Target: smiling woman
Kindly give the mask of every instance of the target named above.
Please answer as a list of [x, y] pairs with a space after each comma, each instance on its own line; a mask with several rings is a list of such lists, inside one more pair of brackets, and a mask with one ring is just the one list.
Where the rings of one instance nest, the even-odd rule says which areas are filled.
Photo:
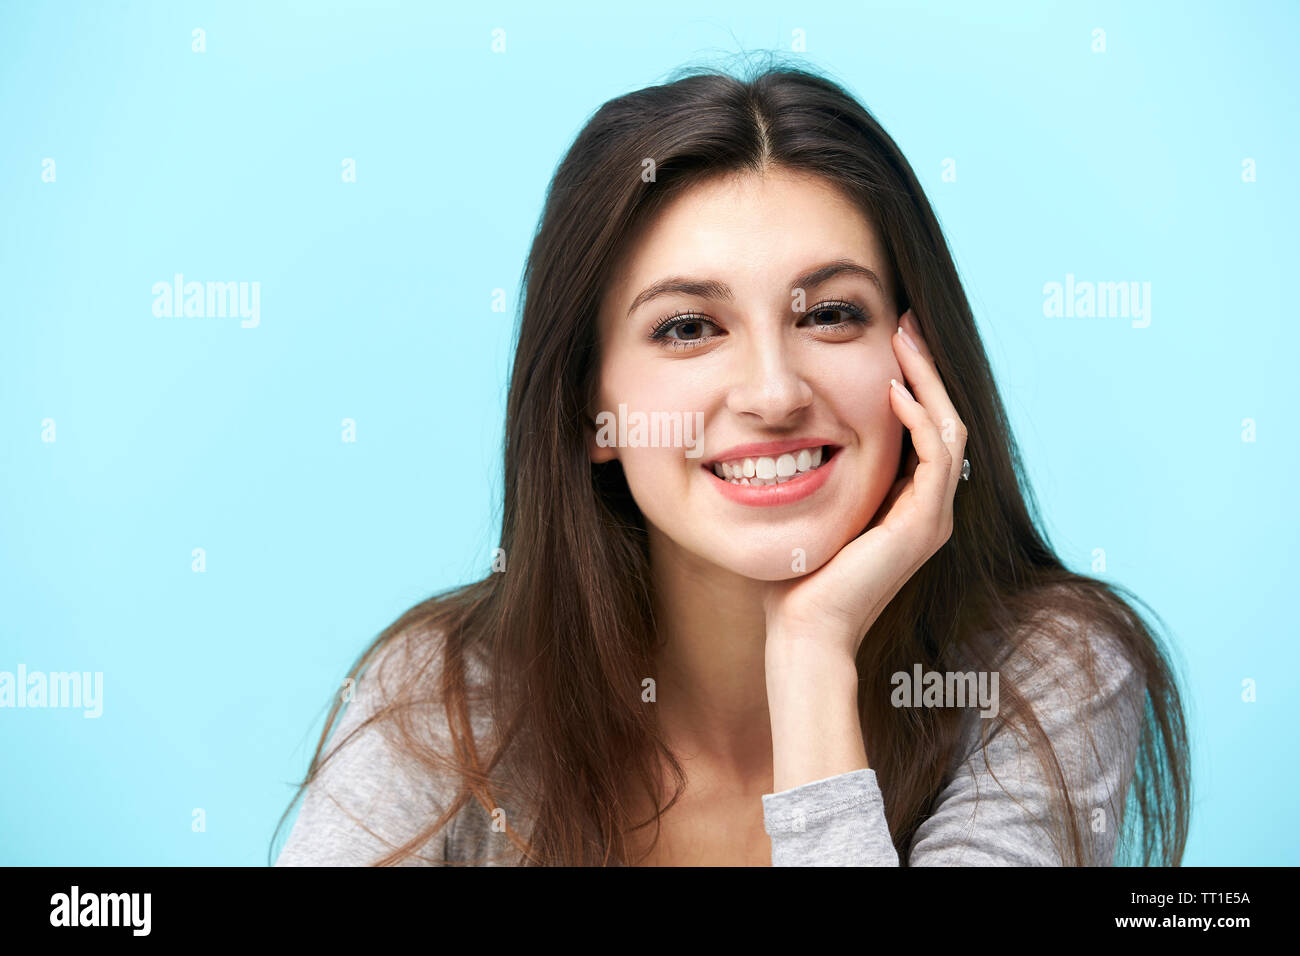
[[[824, 178], [773, 164], [716, 175], [673, 197], [638, 234], [614, 269], [600, 317], [600, 408], [621, 400], [639, 408], [690, 407], [704, 412], [706, 469], [684, 468], [680, 459], [643, 449], [594, 449], [593, 461], [617, 460], [654, 538], [756, 582], [790, 578], [793, 549], [803, 548], [810, 568], [819, 567], [865, 527], [898, 475], [904, 426], [891, 407], [889, 381], [903, 376], [892, 345], [898, 317], [891, 263], [873, 227], [858, 205]], [[828, 455], [820, 468], [799, 470], [794, 452], [802, 448]], [[712, 464], [730, 461], [735, 485], [714, 478]], [[761, 613], [761, 588], [751, 583], [744, 603]], [[716, 589], [715, 572], [701, 568], [696, 578], [708, 592]], [[779, 505], [753, 513], [742, 505]]]
[[[1159, 641], [1117, 586], [1068, 571], [1037, 528], [1013, 438], [967, 301], [937, 221], [906, 159], [869, 113], [836, 83], [800, 69], [770, 68], [745, 79], [706, 69], [606, 102], [589, 121], [555, 172], [525, 271], [526, 290], [507, 407], [502, 571], [413, 607], [366, 648], [351, 673], [361, 681], [330, 742], [337, 701], [301, 789], [307, 798], [278, 864], [846, 864], [857, 865], [1178, 863], [1187, 832], [1187, 742], [1179, 694]], [[634, 441], [605, 427], [614, 408], [699, 422], [697, 444]], [[916, 693], [895, 694], [899, 675], [918, 675]]]

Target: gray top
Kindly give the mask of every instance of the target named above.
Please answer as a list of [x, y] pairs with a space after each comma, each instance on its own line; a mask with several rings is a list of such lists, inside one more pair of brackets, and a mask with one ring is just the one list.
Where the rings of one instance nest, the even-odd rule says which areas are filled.
[[[1015, 673], [1052, 743], [1082, 822], [1091, 865], [1111, 865], [1126, 795], [1134, 770], [1144, 708], [1145, 684], [1111, 637], [1089, 632], [1098, 686], [1092, 688], [1079, 668], [1065, 665], [1070, 656], [1034, 641], [1008, 659], [999, 673]], [[1044, 774], [1028, 744], [997, 717], [981, 718], [971, 709], [960, 759], [949, 769], [932, 814], [919, 827], [906, 855], [909, 866], [988, 865], [1061, 865], [1062, 859], [1045, 824], [1049, 792]], [[456, 794], [452, 785], [400, 764], [384, 728], [377, 724], [365, 729], [331, 758], [308, 791], [277, 866], [356, 866], [370, 864], [437, 818]], [[881, 791], [874, 770], [862, 768], [761, 797], [765, 830], [770, 835], [773, 866], [898, 866], [900, 861], [887, 825]], [[477, 801], [471, 800], [422, 852], [454, 861], [484, 865], [510, 865], [519, 861], [518, 851]], [[396, 654], [386, 650], [359, 682], [327, 747], [330, 752], [376, 707], [386, 681], [372, 676], [389, 667]], [[483, 740], [489, 729], [482, 710], [471, 703], [471, 721]], [[435, 707], [427, 730], [447, 736], [445, 716]], [[516, 831], [528, 833], [510, 807], [502, 808]], [[980, 730], [990, 731], [986, 756], [979, 747]], [[428, 865], [430, 861], [408, 858], [401, 865]]]

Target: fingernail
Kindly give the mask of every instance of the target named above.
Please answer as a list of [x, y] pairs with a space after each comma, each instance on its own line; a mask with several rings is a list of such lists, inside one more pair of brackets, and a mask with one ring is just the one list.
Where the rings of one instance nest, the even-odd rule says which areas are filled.
[[901, 324], [898, 327], [897, 332], [902, 338], [905, 343], [915, 352], [919, 355], [919, 349], [913, 340], [903, 328]]
[[891, 386], [897, 389], [910, 400], [915, 401], [909, 390], [901, 383], [895, 379], [891, 377]]

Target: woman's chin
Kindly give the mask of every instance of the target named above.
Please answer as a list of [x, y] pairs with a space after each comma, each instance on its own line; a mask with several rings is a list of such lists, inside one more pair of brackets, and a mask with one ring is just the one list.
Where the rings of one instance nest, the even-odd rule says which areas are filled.
[[735, 555], [727, 555], [717, 562], [731, 572], [750, 579], [767, 582], [785, 581], [805, 576], [815, 571], [829, 561], [836, 551], [822, 547], [811, 549], [795, 546], [787, 548], [774, 549], [770, 555], [754, 555], [739, 561]]

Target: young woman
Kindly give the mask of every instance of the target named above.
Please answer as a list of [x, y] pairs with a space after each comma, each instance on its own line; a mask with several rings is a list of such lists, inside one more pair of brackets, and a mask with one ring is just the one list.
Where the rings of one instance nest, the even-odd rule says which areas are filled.
[[555, 173], [525, 271], [525, 298], [508, 398], [503, 531], [493, 570], [480, 581], [412, 607], [363, 653], [346, 683], [349, 704], [325, 754], [336, 701], [301, 789], [307, 798], [278, 864], [587, 864], [1108, 865], [1120, 858], [1176, 865], [1185, 844], [1188, 808], [1186, 733], [1177, 687], [1156, 638], [1116, 586], [1067, 571], [1036, 527], [1013, 438], [940, 226], [906, 159], [869, 113], [837, 84], [802, 69], [769, 68], [746, 80], [704, 69], [605, 103], [582, 131]]

